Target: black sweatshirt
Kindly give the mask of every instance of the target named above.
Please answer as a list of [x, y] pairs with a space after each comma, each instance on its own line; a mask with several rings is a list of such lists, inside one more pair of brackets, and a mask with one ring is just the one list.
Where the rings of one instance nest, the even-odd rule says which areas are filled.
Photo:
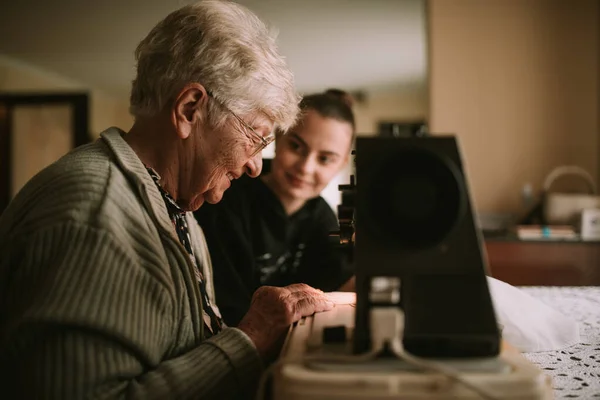
[[309, 200], [302, 208], [289, 217], [279, 200], [260, 178], [253, 179], [245, 176], [231, 183], [232, 187], [226, 191], [222, 200], [217, 205], [205, 204], [194, 214], [205, 234], [212, 261], [217, 304], [226, 323], [230, 326], [236, 326], [249, 308], [252, 295], [260, 285], [284, 286], [294, 283], [304, 283], [326, 291], [336, 290], [351, 277], [353, 272], [340, 251], [328, 243], [328, 232], [338, 229], [338, 221], [332, 209], [322, 197]]

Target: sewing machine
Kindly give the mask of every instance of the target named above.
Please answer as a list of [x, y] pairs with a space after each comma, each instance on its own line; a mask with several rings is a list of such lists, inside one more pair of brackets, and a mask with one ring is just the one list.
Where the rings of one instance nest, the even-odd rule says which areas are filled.
[[482, 250], [480, 233], [475, 223], [465, 175], [456, 139], [451, 136], [422, 138], [357, 138], [355, 172], [349, 185], [341, 185], [342, 202], [338, 209], [341, 230], [332, 236], [353, 261], [356, 269], [356, 304], [337, 305], [333, 310], [302, 319], [290, 331], [278, 362], [273, 367], [273, 399], [462, 399], [477, 398], [500, 399], [551, 399], [551, 380], [515, 350], [502, 342], [485, 276], [487, 268]]
[[[309, 399], [313, 400], [338, 399], [504, 399], [553, 399], [550, 379], [514, 349], [505, 344], [498, 357], [436, 360], [426, 359], [427, 363], [434, 363], [451, 373], [451, 378], [441, 372], [419, 367], [398, 357], [358, 357], [352, 353], [352, 342], [355, 308], [350, 305], [338, 305], [333, 310], [303, 319], [290, 331], [279, 362], [273, 373], [273, 399]], [[453, 374], [457, 374], [461, 382], [455, 379]], [[470, 386], [476, 387], [476, 392]]]

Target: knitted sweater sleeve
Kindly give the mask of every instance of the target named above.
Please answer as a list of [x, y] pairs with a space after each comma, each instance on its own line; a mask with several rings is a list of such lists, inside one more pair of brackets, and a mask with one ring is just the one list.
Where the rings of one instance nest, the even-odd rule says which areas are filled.
[[161, 399], [170, 398], [228, 398], [253, 392], [260, 370], [260, 360], [249, 338], [241, 331], [231, 328], [182, 352], [175, 358], [163, 359], [165, 353], [177, 345], [176, 337], [179, 317], [175, 311], [175, 296], [164, 275], [135, 259], [108, 231], [70, 221], [47, 227], [26, 238], [20, 238], [0, 260], [11, 272], [1, 298], [3, 312], [0, 336], [0, 358], [2, 390], [10, 398], [76, 399], [125, 398]]

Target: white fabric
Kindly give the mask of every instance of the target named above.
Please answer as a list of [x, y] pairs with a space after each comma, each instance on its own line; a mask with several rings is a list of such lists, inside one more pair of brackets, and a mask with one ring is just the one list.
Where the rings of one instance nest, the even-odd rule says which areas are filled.
[[580, 329], [581, 341], [573, 346], [557, 351], [528, 353], [524, 353], [525, 357], [540, 367], [544, 372], [552, 377], [555, 399], [600, 399], [600, 286], [594, 287], [525, 287], [521, 289], [551, 307], [576, 320], [579, 324]]
[[577, 344], [580, 340], [579, 327], [577, 322], [552, 308], [524, 291], [499, 280], [488, 277], [488, 284], [494, 305], [497, 320], [501, 327], [503, 339], [522, 352], [539, 352], [559, 350]]

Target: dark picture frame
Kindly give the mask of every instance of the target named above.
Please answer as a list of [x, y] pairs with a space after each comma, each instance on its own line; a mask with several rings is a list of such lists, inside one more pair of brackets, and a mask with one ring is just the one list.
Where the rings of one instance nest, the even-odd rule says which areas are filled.
[[20, 106], [45, 105], [67, 105], [72, 107], [71, 119], [73, 148], [88, 143], [92, 140], [89, 130], [89, 95], [85, 92], [57, 93], [10, 93], [2, 92], [0, 96], [0, 215], [11, 201], [12, 173], [13, 158], [11, 152], [12, 145], [13, 119], [14, 109]]

